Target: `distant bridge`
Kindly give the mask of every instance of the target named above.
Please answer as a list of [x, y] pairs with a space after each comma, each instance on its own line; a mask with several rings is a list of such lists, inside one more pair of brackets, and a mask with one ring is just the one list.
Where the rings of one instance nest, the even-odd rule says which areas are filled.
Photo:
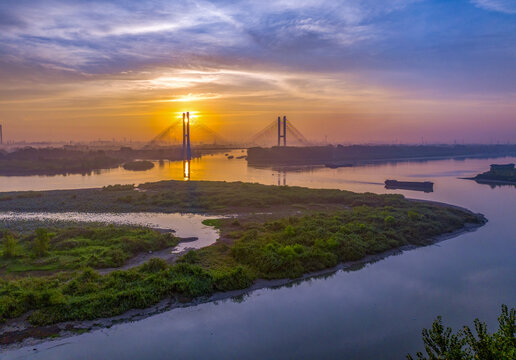
[[[292, 144], [305, 146], [310, 145], [309, 140], [288, 120], [286, 116], [279, 117], [247, 140], [239, 143], [232, 142], [202, 123], [196, 122], [190, 135], [190, 113], [183, 113], [183, 121], [174, 123], [169, 126], [152, 139], [144, 148], [149, 149], [164, 146], [178, 146], [182, 144], [184, 153], [186, 150], [186, 142], [190, 143], [190, 139], [212, 139], [212, 143], [205, 143], [197, 140], [197, 146], [207, 150], [243, 148], [258, 146], [284, 146]], [[181, 124], [183, 129], [181, 137]]]
[[[187, 112], [182, 114], [182, 124], [174, 123], [170, 125], [144, 146], [144, 149], [151, 149], [166, 145], [170, 146], [182, 144], [183, 172], [183, 177], [185, 181], [190, 180], [191, 172], [191, 161], [192, 157], [191, 146], [191, 136], [202, 138], [213, 138], [213, 144], [206, 144], [200, 143], [197, 147], [203, 150], [224, 150], [245, 148], [253, 146], [275, 145], [280, 146], [287, 146], [287, 139], [292, 139], [295, 144], [305, 145], [310, 145], [309, 141], [302, 134], [291, 122], [287, 121], [287, 116], [279, 117], [253, 136], [246, 142], [238, 144], [233, 144], [213, 130], [201, 123], [196, 123], [193, 129], [196, 131], [191, 133], [190, 128], [191, 122], [190, 117], [190, 113]], [[286, 182], [286, 175], [283, 173], [283, 186]], [[280, 177], [278, 177], [278, 185], [280, 185]]]
[[308, 140], [290, 121], [287, 121], [287, 117], [283, 115], [283, 120], [279, 117], [253, 136], [248, 142], [249, 145], [254, 146], [266, 143], [277, 140], [275, 145], [280, 146], [287, 146], [287, 137], [289, 140], [289, 144], [292, 139], [294, 144], [307, 146], [311, 144]]

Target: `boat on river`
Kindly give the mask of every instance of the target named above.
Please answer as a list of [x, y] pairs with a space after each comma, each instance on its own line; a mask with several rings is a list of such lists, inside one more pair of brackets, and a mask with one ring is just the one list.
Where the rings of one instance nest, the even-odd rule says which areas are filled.
[[352, 163], [326, 163], [325, 166], [326, 167], [334, 169], [336, 168], [345, 167], [352, 167], [355, 165]]
[[390, 189], [400, 189], [420, 191], [429, 192], [433, 192], [433, 187], [434, 183], [429, 181], [419, 182], [400, 181], [396, 180], [385, 180], [385, 188]]

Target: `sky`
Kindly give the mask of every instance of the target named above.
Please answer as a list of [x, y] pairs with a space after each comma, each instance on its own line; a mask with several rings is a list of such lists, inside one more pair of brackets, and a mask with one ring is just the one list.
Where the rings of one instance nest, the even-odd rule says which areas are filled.
[[337, 143], [445, 143], [462, 142], [471, 143], [514, 142], [516, 138], [516, 0], [392, 0], [160, 1], [127, 0], [111, 1], [74, 1], [0, 0], [0, 122], [3, 126], [5, 140], [15, 141], [121, 139], [148, 140], [177, 120], [182, 111], [194, 111], [198, 120], [227, 138], [239, 141], [246, 140], [280, 115], [284, 115], [310, 140]]

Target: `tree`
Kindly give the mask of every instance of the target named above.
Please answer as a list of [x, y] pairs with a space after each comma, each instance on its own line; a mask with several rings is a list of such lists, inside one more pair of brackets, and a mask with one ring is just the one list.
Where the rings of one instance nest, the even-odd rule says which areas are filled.
[[36, 257], [40, 257], [45, 256], [48, 250], [50, 242], [50, 240], [53, 234], [49, 232], [45, 229], [39, 228], [40, 229], [36, 229], [36, 236], [33, 243], [33, 250]]
[[493, 360], [507, 360], [516, 359], [516, 339], [515, 335], [516, 329], [516, 309], [512, 308], [510, 313], [506, 305], [502, 305], [502, 313], [498, 319], [499, 325], [499, 329], [495, 334], [491, 335], [487, 332], [487, 325], [475, 319], [474, 323], [476, 335], [475, 336], [469, 327], [464, 326], [464, 331], [467, 343], [476, 355], [474, 359]]
[[[502, 305], [502, 312], [498, 320], [499, 324], [499, 328], [497, 332], [493, 334], [488, 333], [486, 324], [477, 319], [474, 322], [476, 335], [468, 326], [463, 326], [463, 331], [459, 331], [454, 335], [451, 328], [443, 328], [441, 316], [435, 320], [430, 330], [424, 329], [422, 331], [425, 348], [426, 358], [421, 351], [416, 354], [418, 360], [471, 360], [475, 359], [488, 360], [510, 360], [516, 359], [516, 340], [515, 336], [516, 328], [516, 309], [512, 308], [509, 312], [507, 305]], [[415, 359], [411, 355], [407, 355], [407, 359], [411, 360]]]
[[[416, 353], [418, 360], [459, 360], [468, 359], [472, 358], [462, 349], [467, 342], [463, 339], [463, 335], [460, 331], [456, 334], [453, 334], [451, 328], [445, 328], [442, 324], [442, 319], [439, 315], [436, 320], [433, 322], [431, 330], [423, 329], [422, 334], [426, 352], [429, 358], [425, 358], [421, 352]], [[412, 355], [407, 356], [408, 360], [413, 360]]]
[[18, 242], [14, 235], [10, 232], [6, 232], [3, 237], [2, 243], [3, 253], [3, 257], [7, 258], [11, 258], [16, 256], [16, 250]]

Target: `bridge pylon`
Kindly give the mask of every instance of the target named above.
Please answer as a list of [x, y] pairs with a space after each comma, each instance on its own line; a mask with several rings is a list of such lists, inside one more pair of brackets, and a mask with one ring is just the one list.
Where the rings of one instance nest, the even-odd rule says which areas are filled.
[[278, 141], [277, 145], [278, 147], [281, 146], [281, 139], [283, 139], [283, 146], [286, 146], [286, 137], [287, 131], [286, 120], [287, 122], [286, 116], [283, 116], [283, 125], [281, 122], [281, 118], [279, 115], [277, 120], [278, 122]]
[[183, 116], [183, 159], [188, 161], [191, 160], [191, 156], [190, 137], [190, 119], [189, 112], [187, 112], [182, 114]]

